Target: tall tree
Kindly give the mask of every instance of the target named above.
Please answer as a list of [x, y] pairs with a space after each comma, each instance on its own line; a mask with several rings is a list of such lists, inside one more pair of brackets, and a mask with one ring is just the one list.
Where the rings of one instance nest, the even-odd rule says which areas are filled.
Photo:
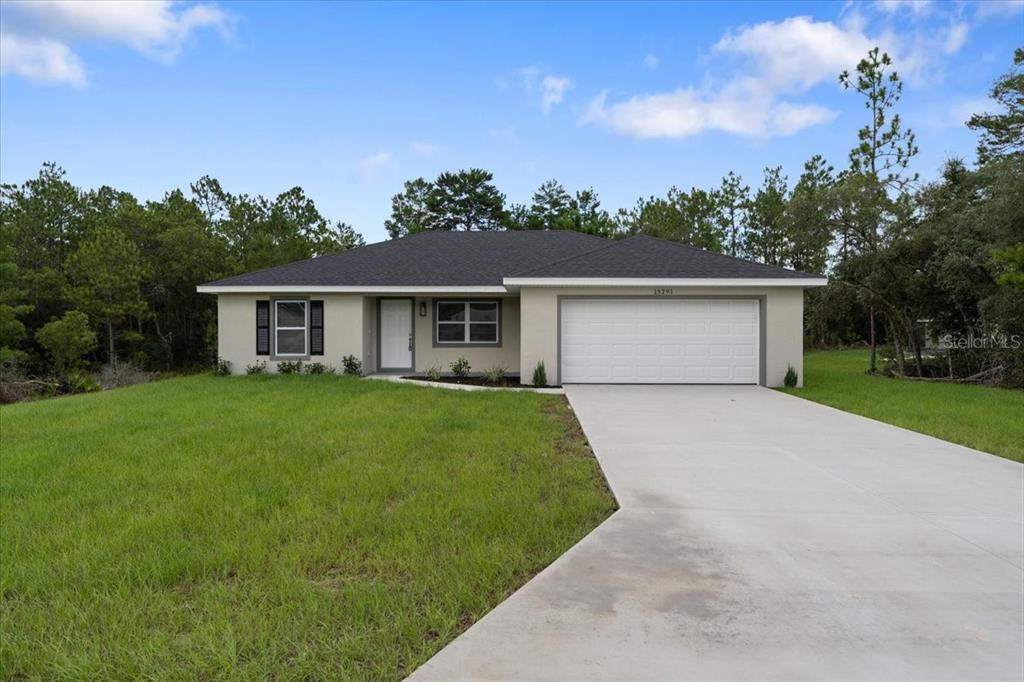
[[391, 239], [395, 239], [406, 235], [434, 229], [435, 217], [429, 206], [429, 198], [434, 189], [434, 184], [421, 177], [413, 180], [405, 181], [402, 192], [394, 195], [391, 200], [392, 208], [391, 216], [385, 222], [385, 227]]
[[573, 230], [604, 237], [612, 237], [615, 232], [615, 224], [608, 212], [602, 209], [597, 193], [591, 188], [577, 191], [573, 200], [574, 216]]
[[[872, 204], [867, 207], [868, 215], [879, 218], [870, 223], [871, 228], [856, 247], [870, 259], [879, 248], [883, 230], [883, 216], [895, 214], [899, 208], [898, 203], [905, 200], [907, 191], [918, 176], [908, 171], [909, 162], [918, 151], [913, 132], [902, 128], [899, 114], [892, 112], [901, 97], [902, 83], [896, 71], [891, 70], [892, 59], [876, 47], [870, 50], [866, 58], [858, 63], [855, 76], [844, 70], [838, 80], [844, 89], [852, 89], [863, 97], [865, 107], [869, 113], [869, 122], [858, 131], [858, 145], [850, 151], [851, 174], [854, 183], [865, 186], [867, 200]], [[869, 372], [877, 371], [877, 333], [875, 319], [876, 302], [865, 288], [869, 318], [870, 351]]]
[[805, 163], [804, 170], [787, 201], [784, 214], [784, 228], [789, 246], [789, 264], [791, 268], [810, 273], [825, 273], [832, 237], [831, 222], [833, 211], [833, 197], [832, 192], [835, 182], [832, 169], [820, 155], [815, 155]]
[[747, 216], [750, 200], [750, 186], [742, 184], [742, 179], [735, 173], [730, 171], [722, 180], [718, 193], [718, 220], [719, 228], [723, 234], [724, 252], [732, 256], [739, 256], [742, 252], [747, 226]]
[[73, 253], [68, 262], [70, 296], [80, 309], [102, 325], [106, 331], [108, 363], [116, 363], [116, 338], [120, 334], [128, 333], [135, 336], [131, 323], [145, 318], [149, 311], [141, 292], [141, 284], [146, 274], [145, 265], [137, 247], [120, 231], [107, 227], [101, 227]]
[[0, 222], [4, 227], [4, 239], [8, 246], [17, 269], [10, 276], [17, 278], [12, 284], [25, 295], [16, 297], [31, 309], [19, 317], [28, 330], [35, 330], [54, 317], [58, 317], [68, 308], [64, 299], [66, 260], [81, 238], [83, 231], [83, 210], [82, 193], [66, 179], [64, 170], [53, 163], [45, 163], [37, 176], [20, 185], [7, 184], [0, 186]]
[[978, 145], [979, 162], [984, 164], [994, 158], [1024, 153], [1024, 48], [1017, 48], [1014, 53], [1013, 67], [995, 82], [990, 92], [992, 98], [1003, 108], [1002, 112], [973, 114], [967, 122], [968, 127], [980, 131], [981, 135]]
[[26, 303], [26, 292], [21, 285], [21, 275], [19, 267], [15, 260], [13, 242], [11, 235], [14, 227], [11, 223], [0, 222], [0, 363], [16, 358], [21, 359], [25, 354], [18, 347], [26, 335], [26, 327], [20, 318], [32, 311], [32, 306]]
[[503, 229], [508, 221], [505, 209], [505, 196], [493, 185], [493, 174], [482, 169], [475, 168], [467, 170], [461, 170], [456, 173], [446, 172], [440, 174], [434, 183], [434, 189], [428, 194], [427, 206], [434, 217], [434, 229], [445, 230], [494, 230]]
[[645, 234], [713, 251], [722, 251], [722, 233], [716, 219], [718, 212], [718, 192], [694, 188], [688, 193], [672, 186], [666, 198], [651, 197], [639, 200], [634, 208], [628, 211], [620, 211], [618, 218], [621, 229], [628, 234]]
[[717, 222], [718, 208], [718, 192], [693, 188], [690, 194], [672, 186], [666, 198], [651, 197], [639, 200], [633, 209], [620, 211], [618, 217], [620, 229], [627, 234], [645, 234], [713, 251], [722, 251], [722, 232]]
[[789, 246], [785, 220], [787, 201], [787, 178], [782, 175], [781, 167], [764, 168], [764, 180], [749, 204], [748, 225], [745, 247], [746, 253], [753, 258], [767, 264], [781, 266], [786, 265], [789, 257]]
[[575, 221], [575, 209], [573, 198], [558, 181], [553, 179], [544, 182], [533, 195], [530, 210], [532, 220], [529, 224], [536, 229], [573, 229]]

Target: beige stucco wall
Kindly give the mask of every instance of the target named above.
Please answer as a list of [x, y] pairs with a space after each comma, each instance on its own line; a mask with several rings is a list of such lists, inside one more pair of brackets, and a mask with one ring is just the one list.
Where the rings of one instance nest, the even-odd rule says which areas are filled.
[[[351, 354], [362, 357], [365, 364], [363, 335], [364, 323], [364, 308], [362, 295], [340, 294], [316, 294], [311, 296], [297, 295], [293, 296], [246, 294], [219, 294], [218, 299], [218, 356], [231, 362], [233, 373], [244, 373], [246, 366], [261, 361], [266, 361], [268, 371], [275, 371], [277, 360], [272, 356], [257, 356], [255, 336], [256, 314], [256, 301], [278, 298], [311, 299], [324, 300], [324, 356], [312, 356], [312, 361], [322, 362], [340, 368], [342, 357]], [[297, 358], [282, 358], [289, 361]]]
[[[509, 373], [520, 373], [520, 306], [518, 297], [458, 297], [458, 301], [478, 298], [485, 300], [501, 299], [501, 346], [445, 347], [433, 347], [434, 299], [443, 297], [416, 298], [414, 311], [415, 317], [414, 337], [415, 341], [415, 370], [422, 373], [433, 366], [439, 366], [444, 373], [450, 372], [449, 365], [461, 356], [466, 356], [474, 373], [501, 366]], [[420, 302], [425, 302], [427, 314], [424, 318], [419, 315]]]
[[[675, 296], [765, 296], [765, 339], [766, 347], [765, 378], [768, 386], [781, 386], [788, 366], [792, 365], [797, 371], [801, 385], [803, 378], [803, 291], [800, 287], [772, 288], [732, 287], [673, 287]], [[620, 287], [608, 288], [588, 287], [542, 288], [524, 287], [520, 292], [521, 318], [525, 320], [520, 343], [520, 362], [524, 382], [529, 382], [537, 362], [543, 359], [549, 383], [558, 380], [558, 295], [611, 296], [632, 295], [646, 297], [654, 295], [651, 287]]]
[[[653, 290], [647, 287], [592, 288], [588, 287], [544, 288], [522, 288], [519, 297], [502, 296], [501, 347], [433, 347], [433, 297], [414, 298], [415, 371], [423, 372], [435, 365], [448, 373], [450, 364], [464, 354], [475, 373], [501, 365], [508, 373], [520, 373], [528, 383], [536, 363], [544, 359], [549, 382], [558, 381], [558, 295], [616, 296], [652, 296]], [[766, 384], [780, 387], [789, 364], [797, 370], [801, 384], [803, 380], [803, 292], [802, 288], [702, 287], [674, 287], [675, 296], [765, 296]], [[317, 294], [291, 297], [324, 300], [325, 354], [311, 358], [340, 368], [342, 356], [353, 354], [362, 359], [366, 374], [377, 370], [377, 297], [354, 294]], [[220, 357], [231, 362], [233, 373], [243, 373], [246, 366], [262, 360], [267, 361], [268, 371], [275, 371], [276, 361], [273, 356], [257, 356], [255, 352], [255, 301], [278, 296], [250, 294], [219, 294], [218, 299], [218, 352]], [[426, 303], [427, 316], [419, 316], [419, 304]]]

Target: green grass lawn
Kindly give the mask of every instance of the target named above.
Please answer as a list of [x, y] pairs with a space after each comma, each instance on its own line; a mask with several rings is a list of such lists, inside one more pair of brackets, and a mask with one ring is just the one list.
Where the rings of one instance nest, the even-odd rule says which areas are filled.
[[562, 396], [496, 392], [463, 392], [331, 376], [195, 377], [0, 408], [0, 677], [103, 679], [401, 679], [610, 514], [615, 503]]
[[866, 375], [868, 352], [864, 350], [808, 352], [804, 358], [805, 388], [782, 389], [794, 395], [919, 432], [988, 452], [1019, 462], [1024, 461], [1024, 391], [937, 382], [924, 382]]

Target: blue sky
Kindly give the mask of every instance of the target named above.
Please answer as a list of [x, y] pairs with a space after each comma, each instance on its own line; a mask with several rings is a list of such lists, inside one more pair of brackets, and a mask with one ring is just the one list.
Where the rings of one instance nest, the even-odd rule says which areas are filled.
[[755, 186], [765, 165], [782, 165], [792, 182], [814, 152], [842, 167], [864, 117], [861, 99], [838, 88], [836, 76], [876, 44], [892, 53], [907, 84], [900, 111], [919, 138], [918, 170], [928, 179], [950, 155], [973, 159], [975, 136], [961, 124], [970, 112], [984, 108], [991, 81], [1010, 66], [1014, 47], [1024, 44], [1024, 1], [995, 2], [543, 4], [114, 3], [5, 2], [0, 10], [0, 180], [21, 183], [49, 159], [67, 168], [71, 181], [86, 187], [108, 184], [151, 200], [209, 173], [234, 192], [274, 194], [300, 184], [328, 217], [352, 223], [370, 242], [382, 239], [391, 199], [406, 179], [474, 166], [489, 169], [510, 201], [527, 202], [539, 183], [555, 177], [571, 190], [593, 186], [608, 210], [633, 205], [640, 195], [663, 194], [670, 187], [713, 186], [731, 169]]

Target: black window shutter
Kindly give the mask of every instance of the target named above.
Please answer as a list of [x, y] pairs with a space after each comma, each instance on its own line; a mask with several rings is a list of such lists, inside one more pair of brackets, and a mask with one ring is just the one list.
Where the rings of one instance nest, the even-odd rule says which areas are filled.
[[270, 300], [256, 300], [256, 355], [270, 355]]
[[324, 355], [324, 348], [323, 307], [324, 303], [322, 300], [310, 300], [310, 355]]

